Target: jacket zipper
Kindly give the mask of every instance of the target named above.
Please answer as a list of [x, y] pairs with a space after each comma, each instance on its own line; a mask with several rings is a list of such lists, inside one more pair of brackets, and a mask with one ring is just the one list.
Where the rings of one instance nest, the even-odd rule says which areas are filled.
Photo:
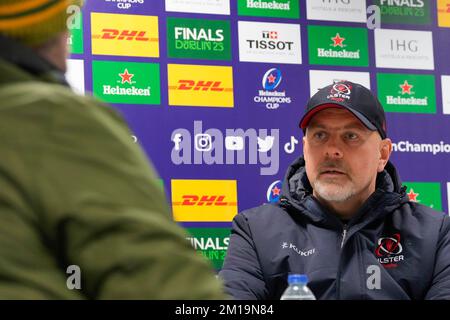
[[340, 246], [342, 250], [344, 243], [344, 242], [346, 238], [347, 234], [347, 225], [346, 223], [343, 227], [342, 236], [341, 244]]

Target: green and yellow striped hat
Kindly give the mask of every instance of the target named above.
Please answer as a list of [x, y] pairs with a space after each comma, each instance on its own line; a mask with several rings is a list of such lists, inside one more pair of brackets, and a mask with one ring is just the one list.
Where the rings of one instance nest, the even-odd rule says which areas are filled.
[[67, 8], [72, 5], [82, 6], [83, 0], [0, 0], [0, 33], [11, 38], [16, 39], [25, 44], [31, 46], [37, 46], [45, 42], [54, 35], [67, 29], [67, 18], [75, 13], [71, 10], [68, 12]]

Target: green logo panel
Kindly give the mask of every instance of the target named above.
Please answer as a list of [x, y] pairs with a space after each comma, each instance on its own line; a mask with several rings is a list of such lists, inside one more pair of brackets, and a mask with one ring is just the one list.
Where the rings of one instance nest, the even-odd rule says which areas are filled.
[[441, 188], [440, 183], [436, 182], [404, 182], [403, 185], [405, 185], [407, 188], [406, 192], [410, 200], [410, 201], [414, 201], [419, 203], [430, 207], [441, 212], [442, 208]]
[[377, 75], [378, 97], [386, 112], [413, 113], [436, 113], [435, 80], [434, 75], [420, 75], [402, 74], [378, 73]]
[[159, 64], [149, 63], [125, 62], [99, 61], [92, 61], [93, 77], [93, 94], [105, 102], [113, 103], [134, 104], [160, 104], [160, 71]]
[[188, 239], [195, 250], [210, 261], [215, 269], [218, 270], [222, 268], [223, 264], [229, 244], [230, 230], [229, 228], [186, 228], [190, 235]]
[[81, 12], [80, 11], [79, 16], [76, 17], [74, 22], [70, 29], [70, 34], [68, 40], [69, 49], [70, 53], [75, 54], [83, 54], [84, 50], [83, 35], [83, 25], [82, 21], [83, 21]]
[[243, 16], [252, 16], [271, 17], [284, 18], [299, 19], [299, 0], [238, 0], [238, 15]]
[[430, 8], [430, 0], [408, 0], [396, 1], [376, 0], [375, 4], [379, 6], [381, 13], [381, 23], [415, 24], [422, 25], [429, 24], [431, 23]]
[[367, 29], [363, 28], [338, 27], [322, 26], [308, 26], [309, 52], [309, 64], [348, 66], [355, 66], [366, 67], [369, 65], [368, 46], [368, 38]]
[[171, 58], [187, 58], [196, 59], [219, 60], [231, 60], [230, 21], [179, 18], [167, 18], [167, 30], [168, 56]]

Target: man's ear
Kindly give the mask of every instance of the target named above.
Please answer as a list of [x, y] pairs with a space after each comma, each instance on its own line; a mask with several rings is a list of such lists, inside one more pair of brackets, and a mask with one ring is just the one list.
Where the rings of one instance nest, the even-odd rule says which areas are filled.
[[380, 156], [377, 170], [378, 172], [382, 172], [388, 161], [392, 152], [392, 141], [388, 138], [385, 139], [380, 141]]
[[303, 154], [305, 154], [305, 150], [306, 138], [306, 132], [302, 138], [303, 144]]

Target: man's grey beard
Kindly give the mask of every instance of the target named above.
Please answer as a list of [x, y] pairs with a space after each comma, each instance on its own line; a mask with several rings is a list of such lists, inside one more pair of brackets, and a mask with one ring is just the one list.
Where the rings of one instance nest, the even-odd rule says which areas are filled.
[[340, 202], [344, 202], [351, 198], [357, 193], [353, 185], [353, 184], [348, 183], [343, 186], [337, 185], [332, 185], [332, 183], [326, 183], [316, 180], [312, 185], [314, 191], [323, 199], [327, 201]]

